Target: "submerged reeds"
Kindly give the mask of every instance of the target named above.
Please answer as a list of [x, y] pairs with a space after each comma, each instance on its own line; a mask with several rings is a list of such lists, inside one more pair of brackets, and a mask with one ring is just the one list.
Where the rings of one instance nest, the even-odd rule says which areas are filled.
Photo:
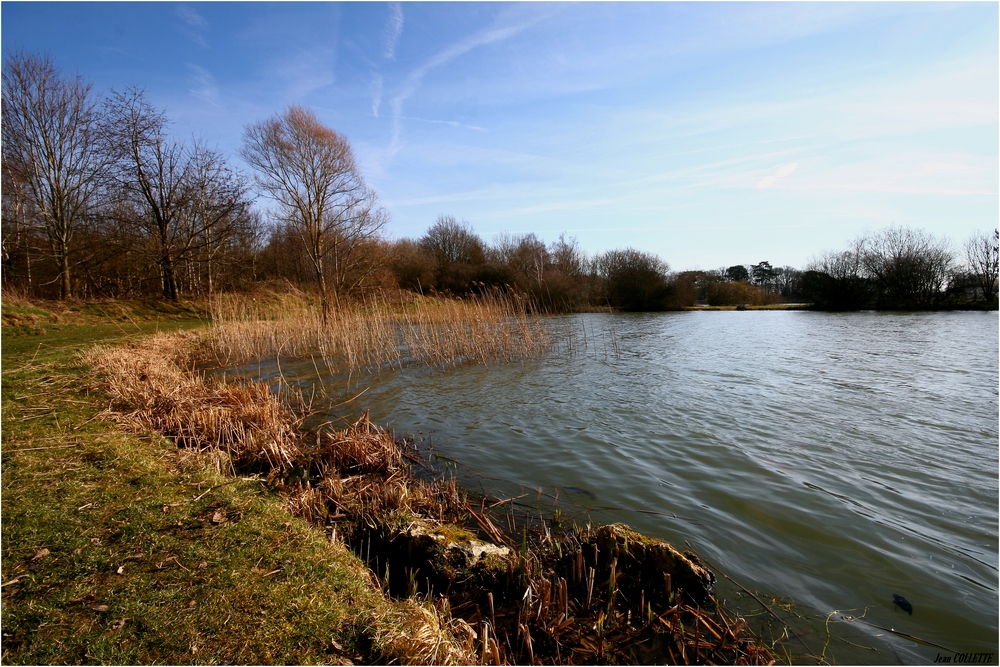
[[216, 298], [213, 304], [212, 335], [208, 345], [217, 362], [226, 365], [276, 355], [287, 357], [319, 359], [329, 369], [362, 370], [372, 372], [414, 364], [448, 367], [464, 363], [489, 363], [522, 359], [536, 355], [550, 345], [548, 332], [526, 296], [494, 289], [462, 299], [411, 296], [391, 299], [383, 295], [332, 309], [326, 314], [300, 300], [284, 298], [275, 302], [228, 295]]

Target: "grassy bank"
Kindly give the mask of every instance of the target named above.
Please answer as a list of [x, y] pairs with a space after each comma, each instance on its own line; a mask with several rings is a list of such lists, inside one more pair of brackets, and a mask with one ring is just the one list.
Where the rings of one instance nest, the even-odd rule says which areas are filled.
[[211, 459], [180, 448], [156, 432], [129, 434], [97, 416], [110, 403], [80, 356], [95, 345], [138, 340], [152, 333], [203, 327], [203, 307], [113, 303], [79, 304], [60, 308], [5, 302], [2, 347], [2, 587], [3, 663], [10, 664], [91, 663], [131, 664], [244, 663], [327, 663], [421, 661], [408, 635], [426, 633], [430, 619], [413, 603], [390, 601], [372, 584], [367, 568], [340, 543], [331, 544], [324, 534], [287, 512], [285, 505], [258, 480], [222, 477]]

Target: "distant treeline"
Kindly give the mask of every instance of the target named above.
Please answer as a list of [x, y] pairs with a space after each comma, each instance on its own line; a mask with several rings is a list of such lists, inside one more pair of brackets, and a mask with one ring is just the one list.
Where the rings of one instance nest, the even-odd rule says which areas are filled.
[[467, 224], [442, 215], [422, 238], [388, 243], [387, 264], [399, 286], [416, 291], [443, 291], [458, 294], [473, 292], [492, 286], [508, 287], [531, 294], [537, 304], [554, 311], [610, 307], [627, 311], [655, 311], [685, 308], [700, 304], [715, 306], [757, 306], [788, 302], [811, 303], [815, 308], [834, 310], [870, 309], [922, 309], [946, 307], [980, 307], [997, 302], [998, 234], [976, 234], [967, 240], [961, 256], [951, 249], [950, 242], [918, 230], [893, 226], [855, 239], [844, 252], [828, 252], [801, 270], [789, 266], [775, 267], [766, 261], [705, 271], [672, 272], [657, 255], [630, 248], [588, 256], [574, 241], [563, 236], [548, 246], [534, 234], [496, 236], [488, 245]]
[[[827, 252], [803, 270], [761, 262], [706, 271], [672, 272], [658, 255], [633, 248], [617, 249], [591, 256], [565, 235], [548, 244], [534, 234], [500, 234], [487, 244], [468, 223], [442, 214], [419, 239], [387, 240], [383, 232], [389, 217], [361, 175], [345, 137], [322, 125], [310, 110], [296, 107], [246, 127], [240, 153], [254, 173], [240, 173], [221, 152], [198, 142], [182, 143], [169, 135], [169, 120], [137, 87], [98, 96], [81, 77], [63, 77], [51, 59], [23, 52], [6, 57], [3, 70], [2, 241], [3, 291], [44, 298], [208, 295], [214, 291], [249, 289], [262, 282], [285, 281], [318, 291], [325, 309], [338, 302], [396, 288], [457, 296], [497, 289], [529, 293], [539, 309], [552, 312], [607, 308], [635, 311], [677, 310], [698, 304], [746, 306], [802, 301], [823, 309], [911, 309], [996, 306], [999, 234], [971, 236], [957, 253], [947, 240], [913, 229], [893, 227], [857, 238], [843, 252]], [[271, 202], [259, 208], [258, 196]]]

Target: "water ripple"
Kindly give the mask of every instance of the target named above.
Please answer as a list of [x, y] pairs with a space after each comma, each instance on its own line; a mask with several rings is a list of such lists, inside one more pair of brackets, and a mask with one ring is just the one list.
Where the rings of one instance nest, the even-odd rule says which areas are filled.
[[[406, 432], [427, 431], [442, 453], [461, 462], [466, 470], [486, 472], [499, 490], [514, 494], [521, 488], [563, 489], [562, 502], [592, 509], [595, 519], [625, 521], [644, 532], [678, 543], [688, 540], [712, 562], [749, 588], [795, 600], [822, 616], [836, 609], [869, 609], [867, 620], [970, 652], [996, 651], [998, 592], [998, 321], [996, 313], [927, 313], [692, 312], [657, 315], [582, 315], [551, 319], [554, 331], [617, 331], [620, 357], [579, 354], [491, 368], [471, 367], [444, 372], [415, 368], [381, 378], [364, 397], [373, 417]], [[894, 652], [910, 662], [932, 661], [931, 649], [874, 635], [867, 640], [892, 651], [841, 653], [840, 662], [895, 662]], [[891, 601], [897, 592], [914, 603], [914, 615], [901, 618]]]

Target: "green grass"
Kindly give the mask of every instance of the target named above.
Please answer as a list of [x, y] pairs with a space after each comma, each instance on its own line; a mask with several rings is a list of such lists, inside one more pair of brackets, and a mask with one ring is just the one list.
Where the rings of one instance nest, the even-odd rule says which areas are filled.
[[341, 663], [347, 660], [371, 662], [387, 659], [379, 642], [380, 631], [399, 609], [368, 583], [362, 563], [339, 544], [331, 545], [321, 531], [289, 516], [279, 499], [257, 480], [220, 477], [205, 458], [183, 452], [161, 436], [128, 434], [95, 417], [108, 401], [77, 354], [95, 344], [122, 341], [159, 330], [200, 327], [198, 319], [141, 320], [128, 311], [127, 323], [95, 323], [96, 316], [83, 310], [77, 314], [59, 314], [60, 323], [44, 320], [45, 335], [8, 335], [14, 325], [2, 327], [2, 662], [8, 664], [97, 663], [129, 664], [250, 663]]

